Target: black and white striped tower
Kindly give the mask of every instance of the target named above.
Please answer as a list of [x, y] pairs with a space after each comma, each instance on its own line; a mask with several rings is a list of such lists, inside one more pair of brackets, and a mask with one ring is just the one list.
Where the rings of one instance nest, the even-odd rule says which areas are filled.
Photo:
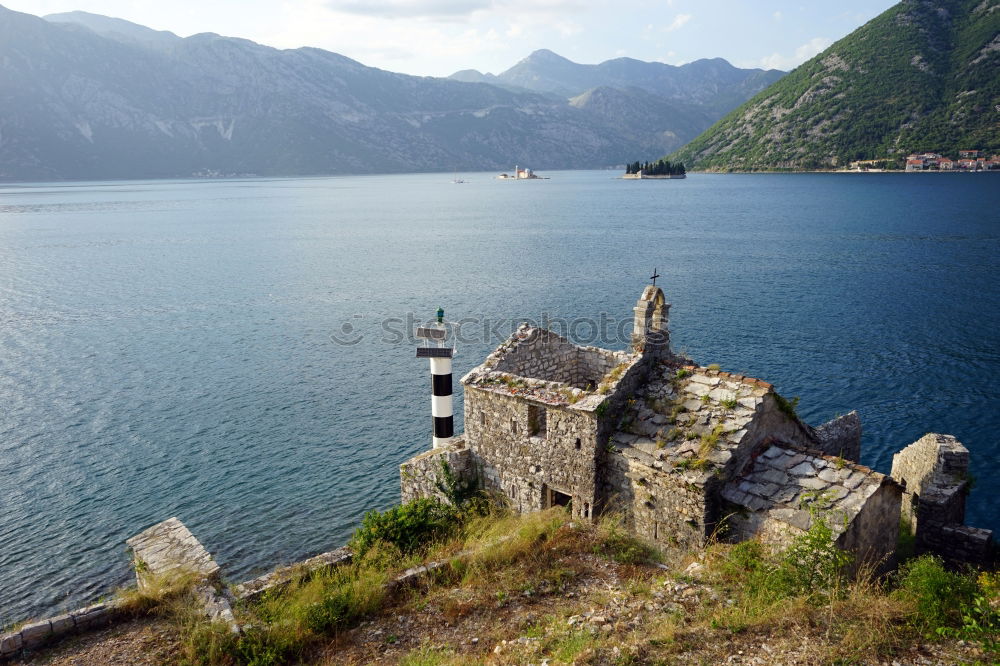
[[416, 358], [429, 358], [432, 382], [433, 447], [437, 448], [444, 445], [454, 434], [454, 423], [452, 397], [453, 393], [452, 370], [453, 347], [448, 345], [448, 332], [443, 318], [445, 313], [440, 307], [437, 312], [437, 321], [431, 325], [417, 328], [416, 338], [424, 340], [424, 345], [417, 348]]

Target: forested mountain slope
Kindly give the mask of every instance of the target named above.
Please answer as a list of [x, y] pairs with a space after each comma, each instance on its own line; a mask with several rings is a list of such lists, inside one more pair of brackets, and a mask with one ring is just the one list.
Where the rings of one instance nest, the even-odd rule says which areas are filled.
[[736, 170], [833, 167], [858, 159], [895, 158], [916, 151], [934, 151], [954, 155], [962, 148], [1000, 152], [1000, 0], [903, 0], [752, 98], [669, 158], [699, 169]]

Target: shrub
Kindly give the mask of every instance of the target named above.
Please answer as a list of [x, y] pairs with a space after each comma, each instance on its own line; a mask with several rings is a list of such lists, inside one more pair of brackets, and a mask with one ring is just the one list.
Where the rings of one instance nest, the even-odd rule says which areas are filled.
[[817, 594], [822, 597], [831, 597], [837, 595], [844, 580], [846, 568], [852, 561], [852, 556], [835, 545], [833, 531], [817, 513], [813, 512], [812, 524], [807, 532], [796, 537], [788, 548], [782, 553], [776, 572], [776, 577], [779, 587], [783, 587], [787, 595], [800, 594]]
[[435, 483], [437, 489], [451, 505], [463, 513], [479, 515], [485, 515], [489, 510], [489, 503], [482, 490], [482, 486], [478, 474], [470, 479], [461, 479], [454, 474], [446, 460], [440, 459], [440, 465], [441, 471], [440, 480]]
[[350, 541], [349, 545], [355, 556], [362, 556], [377, 543], [382, 542], [396, 547], [402, 554], [407, 555], [418, 552], [434, 540], [445, 538], [456, 530], [460, 523], [459, 510], [434, 498], [420, 498], [381, 512], [373, 510], [365, 514], [361, 525], [355, 532]]
[[897, 574], [897, 588], [894, 592], [898, 597], [911, 602], [915, 605], [916, 613], [913, 623], [927, 636], [942, 632], [938, 630], [961, 625], [964, 608], [972, 605], [973, 599], [977, 591], [977, 585], [969, 576], [946, 570], [940, 558], [932, 555], [922, 555], [902, 565]]

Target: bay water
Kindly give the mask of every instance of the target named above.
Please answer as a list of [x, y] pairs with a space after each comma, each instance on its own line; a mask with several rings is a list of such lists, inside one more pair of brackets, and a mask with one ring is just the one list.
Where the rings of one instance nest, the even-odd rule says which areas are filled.
[[863, 463], [888, 473], [893, 453], [930, 431], [954, 434], [971, 450], [976, 486], [969, 501], [969, 523], [1000, 529], [1000, 334], [1000, 174], [844, 174], [692, 175], [684, 181], [622, 181], [613, 172], [553, 172], [549, 181], [497, 181], [492, 174], [465, 174], [462, 185], [443, 174], [322, 178], [17, 184], [0, 186], [0, 625], [77, 606], [130, 581], [124, 539], [171, 515], [185, 522], [235, 580], [344, 544], [365, 511], [398, 503], [398, 464], [430, 446], [430, 387], [426, 361], [416, 359], [407, 331], [443, 306], [448, 320], [462, 322], [455, 378], [472, 368], [522, 320], [546, 323], [584, 343], [624, 348], [632, 307], [655, 267], [670, 302], [673, 346], [699, 362], [770, 381], [785, 396], [800, 396], [799, 415], [814, 425], [856, 408], [864, 423]]

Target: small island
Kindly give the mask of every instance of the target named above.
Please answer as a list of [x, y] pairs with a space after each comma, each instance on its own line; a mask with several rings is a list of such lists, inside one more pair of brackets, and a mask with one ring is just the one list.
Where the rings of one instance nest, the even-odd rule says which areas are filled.
[[669, 160], [661, 159], [655, 162], [645, 162], [647, 163], [636, 162], [626, 165], [626, 172], [623, 179], [682, 179], [686, 178], [686, 170], [684, 164], [680, 162], [672, 164]]
[[515, 165], [514, 175], [510, 175], [506, 173], [501, 174], [496, 178], [503, 180], [524, 180], [549, 179], [546, 177], [539, 176], [528, 168], [521, 168]]

